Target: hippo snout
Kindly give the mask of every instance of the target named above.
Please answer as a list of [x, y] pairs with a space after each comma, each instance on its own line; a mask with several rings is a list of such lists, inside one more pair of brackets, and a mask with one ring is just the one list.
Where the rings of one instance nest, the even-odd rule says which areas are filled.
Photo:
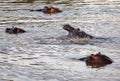
[[68, 31], [69, 32], [74, 30], [75, 29], [68, 24], [64, 24], [66, 25], [63, 25], [63, 29]]

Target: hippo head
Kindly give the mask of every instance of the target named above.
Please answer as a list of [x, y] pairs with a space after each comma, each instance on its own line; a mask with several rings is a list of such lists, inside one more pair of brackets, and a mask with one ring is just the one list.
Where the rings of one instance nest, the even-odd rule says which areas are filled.
[[74, 28], [68, 24], [65, 24], [63, 27], [63, 29], [69, 32], [68, 37], [83, 38], [93, 39], [92, 38], [94, 37], [88, 34], [83, 31], [82, 31], [78, 28]]
[[86, 60], [86, 64], [89, 66], [93, 66], [91, 67], [96, 68], [104, 66], [108, 64], [111, 64], [112, 62], [112, 60], [108, 57], [107, 56], [102, 54], [100, 52], [94, 55], [93, 54], [87, 57]]
[[14, 27], [10, 28], [6, 28], [6, 33], [13, 34], [23, 33], [26, 32], [26, 31], [20, 28]]
[[42, 11], [44, 12], [42, 13], [53, 14], [51, 13], [63, 12], [59, 9], [54, 7], [51, 7], [45, 6]]
[[102, 54], [100, 52], [96, 54], [90, 54], [92, 55], [82, 58], [81, 58], [78, 60], [85, 61], [87, 66], [92, 66], [93, 68], [97, 68], [102, 67], [108, 64], [111, 64], [112, 62], [112, 60], [108, 57], [107, 56]]

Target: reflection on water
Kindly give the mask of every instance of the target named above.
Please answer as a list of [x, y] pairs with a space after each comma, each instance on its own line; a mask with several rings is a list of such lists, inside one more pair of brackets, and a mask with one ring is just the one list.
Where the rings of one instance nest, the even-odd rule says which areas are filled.
[[32, 3], [36, 0], [21, 0], [23, 1], [19, 1], [19, 3], [25, 3], [23, 2], [28, 3]]
[[[33, 3], [34, 1], [37, 1], [37, 0], [20, 0], [20, 1], [17, 1], [17, 0], [12, 2], [12, 3]], [[52, 3], [53, 1], [57, 1], [57, 0], [39, 0], [42, 1], [48, 4]], [[62, 3], [65, 3], [66, 1], [63, 1]], [[58, 1], [59, 1], [59, 0]], [[71, 0], [72, 1], [72, 0]], [[9, 1], [8, 2], [9, 2]]]
[[[104, 0], [106, 1], [100, 0], [62, 0], [50, 0], [50, 4], [46, 4], [47, 0], [25, 0], [31, 3], [20, 3], [15, 0], [0, 0], [0, 57], [0, 81], [119, 81], [120, 79], [120, 71], [119, 73], [120, 65], [120, 23], [120, 0]], [[81, 44], [71, 42], [71, 40], [66, 38], [67, 33], [62, 28], [64, 24], [69, 24], [86, 32], [91, 35], [97, 37], [104, 38], [106, 39], [98, 39], [91, 41], [92, 44], [87, 43], [81, 45]], [[111, 64], [103, 67], [97, 68], [92, 68], [88, 66], [83, 62], [76, 60], [72, 60], [71, 58], [79, 59], [80, 57], [84, 57], [90, 54], [98, 53], [96, 52], [101, 52], [111, 58], [114, 62]], [[59, 8], [63, 10], [63, 13], [54, 14], [50, 15], [39, 12], [30, 12], [30, 10], [35, 9], [40, 9], [47, 5], [48, 6], [54, 6]], [[14, 35], [6, 34], [4, 30], [8, 27], [12, 27], [13, 26], [18, 27], [23, 29], [27, 31], [26, 33], [22, 34]]]

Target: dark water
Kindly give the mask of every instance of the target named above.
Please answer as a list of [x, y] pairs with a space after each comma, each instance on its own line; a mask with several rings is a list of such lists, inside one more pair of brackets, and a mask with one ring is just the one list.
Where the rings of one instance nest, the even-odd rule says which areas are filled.
[[[21, 0], [20, 2], [11, 0], [0, 0], [0, 57], [0, 81], [119, 81], [120, 79], [120, 58], [119, 60], [120, 54], [120, 0], [81, 0], [82, 1], [76, 0], [55, 0], [50, 2], [43, 0], [35, 0], [34, 2], [24, 1]], [[64, 30], [62, 28], [64, 24], [69, 24], [76, 28], [79, 28], [84, 31], [93, 36], [108, 39], [106, 40], [95, 40], [91, 43], [83, 44], [70, 42], [72, 41], [66, 38], [67, 32]], [[86, 66], [86, 64], [77, 60], [73, 60], [72, 57], [77, 59], [88, 55], [98, 53], [96, 52], [101, 52], [111, 58], [114, 62], [111, 64], [104, 67], [97, 68], [93, 68]], [[30, 12], [31, 9], [38, 9], [42, 8], [47, 5], [50, 6], [54, 6], [59, 8], [64, 11], [61, 13], [49, 15], [50, 14], [44, 14], [41, 12]], [[25, 29], [27, 32], [23, 34], [14, 35], [10, 35], [5, 33], [5, 28], [14, 26]]]

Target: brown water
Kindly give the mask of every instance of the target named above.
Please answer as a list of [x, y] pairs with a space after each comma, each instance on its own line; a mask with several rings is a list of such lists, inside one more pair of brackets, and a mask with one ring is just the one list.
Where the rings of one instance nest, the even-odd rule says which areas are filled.
[[[13, 0], [0, 0], [0, 81], [120, 81], [120, 24], [120, 0], [81, 0], [83, 1], [75, 0], [60, 0], [50, 1], [51, 4], [45, 4], [49, 2], [42, 0], [36, 0], [32, 3], [26, 3], [21, 1], [20, 3], [18, 2], [15, 3]], [[96, 37], [106, 38], [108, 40], [102, 40], [92, 41], [92, 43], [83, 44], [79, 44], [73, 43], [66, 39], [67, 32], [62, 29], [63, 25], [67, 23], [70, 24], [74, 27], [79, 28], [84, 31]], [[71, 59], [76, 57], [76, 59], [95, 53], [99, 52], [99, 51], [111, 58], [114, 62], [111, 64], [104, 67], [97, 68], [93, 68], [89, 67], [83, 62], [76, 60]], [[44, 14], [41, 12], [31, 12], [28, 10], [34, 9], [38, 9], [42, 8], [47, 5], [52, 6], [58, 7], [64, 11], [61, 13], [49, 15], [50, 14]], [[25, 29], [27, 32], [23, 34], [14, 35], [10, 35], [5, 33], [5, 28], [14, 26]]]

